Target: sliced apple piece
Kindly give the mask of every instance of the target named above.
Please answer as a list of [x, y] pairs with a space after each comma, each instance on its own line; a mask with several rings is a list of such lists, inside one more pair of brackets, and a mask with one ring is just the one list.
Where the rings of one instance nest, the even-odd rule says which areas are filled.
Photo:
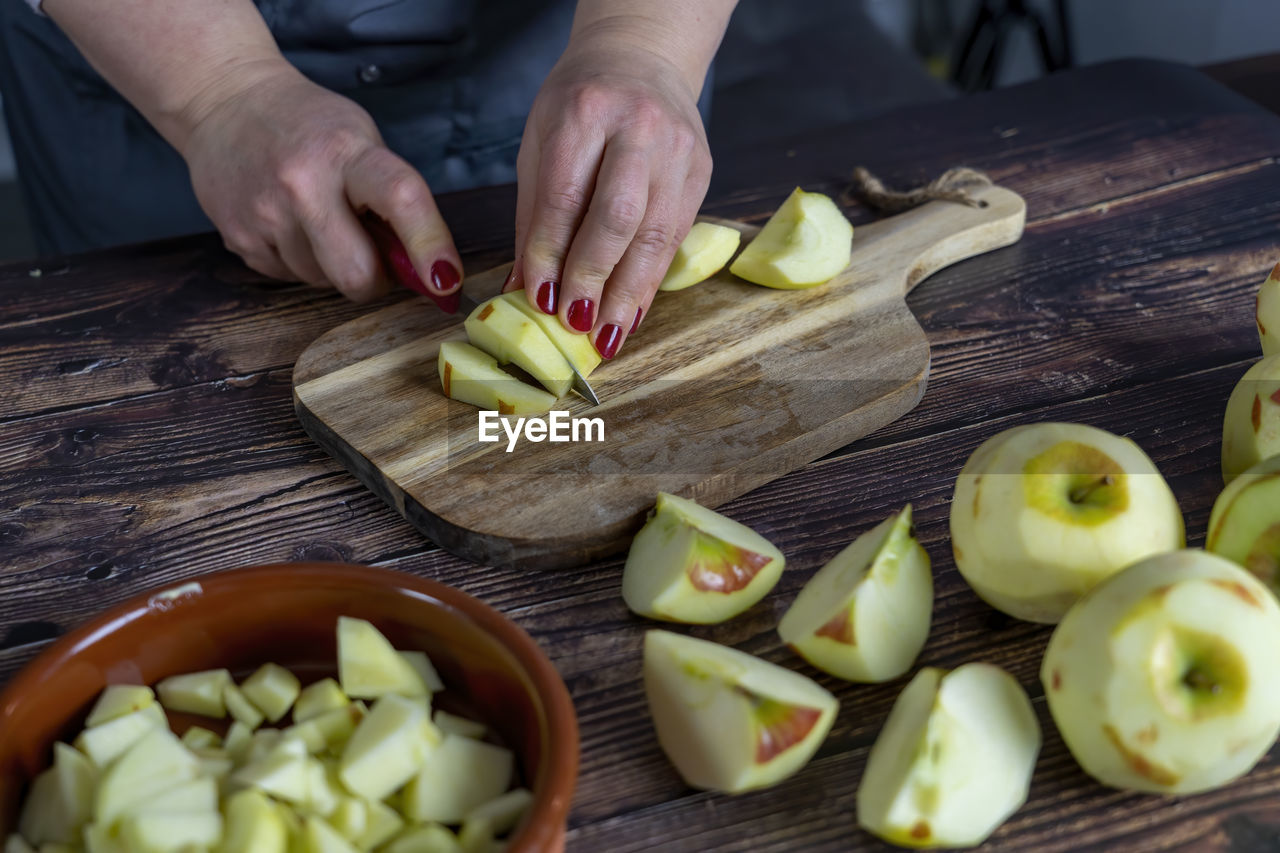
[[217, 748], [221, 746], [221, 738], [214, 732], [206, 728], [193, 725], [186, 730], [180, 738], [183, 744], [194, 751], [209, 748]]
[[18, 824], [19, 833], [31, 844], [40, 845], [50, 842], [71, 843], [79, 840], [82, 828], [92, 817], [97, 772], [88, 759], [78, 751], [63, 743], [54, 743], [54, 764], [36, 777], [23, 804]]
[[469, 738], [481, 739], [487, 734], [487, 727], [483, 723], [438, 709], [433, 713], [433, 720], [442, 733], [450, 733]]
[[86, 754], [96, 767], [103, 768], [125, 752], [151, 730], [168, 727], [167, 718], [159, 704], [151, 703], [134, 711], [82, 731], [73, 744]]
[[1117, 788], [1168, 794], [1186, 794], [1219, 787], [1248, 772], [1276, 741], [1280, 724], [1280, 604], [1256, 577], [1223, 557], [1197, 550], [1185, 550], [1150, 556], [1108, 579], [1071, 609], [1051, 637], [1040, 671], [1050, 712], [1070, 751], [1086, 772], [1104, 784]]
[[232, 718], [242, 723], [252, 730], [261, 725], [264, 720], [265, 716], [254, 703], [249, 700], [239, 687], [229, 681], [224, 687], [223, 700], [225, 708]]
[[494, 835], [501, 836], [513, 829], [533, 802], [533, 794], [525, 788], [514, 788], [472, 809], [464, 820], [464, 826], [468, 823], [484, 822]]
[[1264, 459], [1280, 454], [1280, 355], [1273, 355], [1262, 359], [1249, 368], [1236, 385], [1228, 400], [1224, 418], [1221, 456], [1224, 482], [1229, 484], [1241, 473]]
[[225, 835], [218, 849], [219, 853], [288, 853], [288, 838], [285, 826], [271, 800], [258, 790], [246, 789], [229, 796], [225, 804]]
[[1075, 601], [1102, 579], [1151, 554], [1178, 549], [1185, 544], [1183, 520], [1174, 495], [1150, 458], [1131, 440], [1083, 424], [1043, 423], [1010, 428], [987, 440], [968, 458], [957, 479], [950, 515], [953, 554], [960, 573], [978, 595], [995, 608], [1019, 619], [1055, 624]]
[[426, 696], [428, 692], [423, 680], [408, 660], [394, 649], [389, 641], [369, 621], [342, 616], [338, 621], [337, 635], [339, 662], [339, 680], [347, 696], [374, 699], [390, 694], [414, 697]]
[[232, 781], [241, 786], [259, 790], [277, 799], [300, 805], [308, 802], [311, 780], [311, 774], [307, 753], [301, 755], [285, 750], [278, 750], [248, 763], [233, 773]]
[[293, 706], [293, 722], [300, 723], [327, 711], [348, 706], [351, 700], [342, 690], [337, 681], [332, 678], [325, 678], [302, 689]]
[[232, 683], [231, 675], [225, 668], [177, 675], [163, 679], [156, 688], [161, 704], [170, 711], [193, 713], [215, 718], [225, 718], [224, 690], [227, 685]]
[[1280, 354], [1280, 264], [1277, 264], [1259, 289], [1256, 306], [1256, 319], [1263, 355], [1268, 356]]
[[588, 335], [574, 333], [565, 328], [557, 315], [544, 314], [529, 303], [526, 295], [521, 291], [514, 291], [497, 297], [506, 301], [524, 313], [537, 324], [573, 367], [585, 378], [603, 361]]
[[910, 505], [853, 541], [813, 576], [781, 619], [778, 628], [780, 638], [815, 667], [850, 681], [879, 682], [905, 675], [925, 645], [931, 621], [934, 594], [929, 556], [915, 538]]
[[785, 566], [785, 558], [773, 544], [746, 526], [687, 499], [660, 492], [653, 514], [634, 539], [623, 571], [622, 594], [632, 612], [651, 618], [697, 624], [719, 623], [733, 617], [757, 603], [775, 586]]
[[729, 261], [740, 244], [741, 233], [734, 228], [705, 222], [699, 222], [694, 224], [680, 245], [659, 287], [660, 291], [678, 291], [702, 282], [723, 268]]
[[325, 821], [312, 815], [306, 820], [305, 827], [306, 853], [359, 853], [358, 849], [350, 844], [342, 835]]
[[221, 839], [222, 817], [217, 811], [190, 813], [149, 813], [126, 817], [121, 823], [121, 836], [127, 850], [131, 853], [178, 853], [185, 850], [211, 847]]
[[1226, 487], [1214, 504], [1209, 523], [1206, 549], [1229, 559], [1248, 570], [1275, 594], [1280, 595], [1280, 455], [1258, 463], [1241, 474]]
[[452, 399], [505, 415], [524, 416], [545, 413], [556, 404], [557, 398], [544, 390], [532, 387], [502, 370], [493, 357], [471, 345], [460, 341], [446, 341], [441, 344], [438, 360], [439, 373], [444, 394]]
[[435, 821], [442, 823], [459, 823], [470, 811], [507, 791], [514, 772], [514, 757], [509, 749], [453, 734], [444, 734], [440, 743], [431, 753], [430, 758], [409, 782], [404, 791], [402, 809], [405, 816], [415, 822]]
[[382, 853], [467, 853], [455, 834], [446, 827], [439, 824], [427, 824], [408, 829], [385, 847]]
[[444, 684], [427, 655], [420, 651], [399, 651], [400, 655], [419, 676], [427, 692], [434, 693], [444, 690]]
[[246, 698], [263, 713], [268, 721], [275, 723], [279, 722], [298, 698], [300, 690], [300, 683], [296, 676], [286, 668], [274, 663], [268, 663], [261, 666], [239, 686]]
[[839, 704], [833, 695], [806, 677], [731, 648], [661, 630], [647, 631], [644, 648], [644, 681], [646, 694], [660, 745], [683, 779], [694, 787], [732, 792], [768, 787], [793, 774], [805, 764], [829, 732]]
[[832, 199], [820, 193], [810, 193], [796, 188], [731, 265], [730, 272], [751, 283], [779, 289], [803, 289], [825, 283], [846, 268], [851, 260], [853, 227]]
[[184, 782], [194, 779], [199, 771], [199, 761], [167, 727], [151, 730], [114, 762], [103, 774], [96, 790], [94, 821], [108, 826], [118, 817], [128, 812], [132, 807]]
[[96, 701], [85, 722], [86, 727], [91, 728], [134, 712], [153, 704], [156, 696], [150, 687], [143, 685], [134, 685], [116, 684], [107, 686]]
[[397, 835], [404, 826], [404, 820], [398, 812], [383, 802], [375, 800], [366, 800], [367, 814], [365, 831], [354, 841], [361, 850], [371, 850], [377, 848]]
[[233, 721], [229, 728], [223, 743], [223, 747], [229, 756], [236, 762], [242, 762], [247, 755], [253, 743], [254, 732], [242, 723], [238, 721]]
[[381, 800], [400, 788], [416, 774], [432, 751], [441, 742], [441, 734], [428, 717], [426, 706], [420, 701], [390, 694], [378, 700], [350, 737], [342, 754], [340, 776], [347, 789], [370, 800]]
[[979, 845], [1025, 802], [1042, 737], [1033, 708], [1024, 690], [1009, 674], [989, 664], [970, 663], [949, 672], [930, 667], [921, 670], [899, 696], [871, 750], [856, 796], [857, 820], [862, 827], [889, 842], [906, 847], [966, 847]]
[[463, 323], [470, 344], [492, 356], [501, 364], [513, 363], [524, 370], [557, 398], [567, 394], [573, 378], [569, 362], [538, 324], [508, 301], [495, 296], [477, 306]]

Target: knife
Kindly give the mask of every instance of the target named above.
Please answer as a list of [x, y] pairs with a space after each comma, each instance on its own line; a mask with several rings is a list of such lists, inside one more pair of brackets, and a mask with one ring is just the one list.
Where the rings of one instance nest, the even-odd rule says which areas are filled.
[[[393, 278], [400, 286], [431, 299], [447, 314], [455, 314], [462, 308], [469, 315], [479, 304], [460, 289], [452, 294], [441, 296], [428, 289], [417, 273], [402, 242], [389, 223], [371, 211], [366, 211], [361, 217], [362, 221], [377, 247]], [[590, 385], [568, 358], [568, 354], [561, 351], [574, 374], [570, 389], [595, 406], [600, 405], [600, 400]]]

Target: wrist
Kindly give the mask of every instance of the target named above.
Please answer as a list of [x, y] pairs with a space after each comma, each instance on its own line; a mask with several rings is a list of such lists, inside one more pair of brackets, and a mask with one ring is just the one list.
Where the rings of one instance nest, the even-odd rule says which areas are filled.
[[669, 68], [686, 87], [691, 98], [696, 101], [700, 94], [714, 51], [709, 52], [699, 50], [666, 22], [639, 15], [620, 14], [599, 19], [580, 27], [575, 27], [565, 55], [595, 53], [604, 57], [613, 65], [625, 57], [647, 57]]
[[280, 54], [243, 58], [222, 63], [215, 74], [205, 75], [202, 80], [164, 106], [158, 108], [155, 115], [149, 117], [163, 136], [185, 157], [188, 144], [197, 128], [225, 106], [243, 97], [291, 79], [301, 77], [300, 73], [280, 55]]

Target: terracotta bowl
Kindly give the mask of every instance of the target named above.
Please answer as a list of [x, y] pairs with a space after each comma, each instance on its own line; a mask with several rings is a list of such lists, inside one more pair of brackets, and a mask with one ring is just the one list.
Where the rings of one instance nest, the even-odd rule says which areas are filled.
[[305, 683], [336, 671], [335, 624], [339, 614], [369, 619], [399, 648], [425, 650], [446, 683], [445, 696], [490, 725], [516, 754], [523, 780], [536, 796], [532, 807], [512, 835], [508, 850], [535, 853], [561, 851], [580, 758], [577, 724], [569, 694], [554, 667], [522, 629], [480, 601], [440, 583], [387, 570], [343, 564], [297, 563], [239, 569], [202, 576], [185, 585], [147, 592], [121, 604], [61, 638], [28, 664], [0, 694], [0, 839], [14, 828], [19, 800], [27, 781], [47, 766], [53, 741], [73, 737], [103, 686], [112, 683], [154, 683], [171, 674], [224, 667], [241, 677], [269, 660], [294, 669]]

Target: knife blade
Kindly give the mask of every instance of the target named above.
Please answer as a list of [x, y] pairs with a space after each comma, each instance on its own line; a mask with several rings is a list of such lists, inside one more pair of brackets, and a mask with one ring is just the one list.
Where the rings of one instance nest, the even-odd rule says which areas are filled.
[[[461, 308], [468, 315], [478, 307], [478, 303], [460, 289], [449, 296], [441, 296], [428, 289], [417, 273], [402, 242], [389, 223], [371, 211], [366, 211], [360, 218], [373, 240], [394, 281], [402, 287], [431, 299], [447, 314], [456, 314]], [[600, 405], [600, 400], [590, 385], [568, 358], [567, 354], [562, 352], [573, 373], [571, 389], [594, 406]]]

